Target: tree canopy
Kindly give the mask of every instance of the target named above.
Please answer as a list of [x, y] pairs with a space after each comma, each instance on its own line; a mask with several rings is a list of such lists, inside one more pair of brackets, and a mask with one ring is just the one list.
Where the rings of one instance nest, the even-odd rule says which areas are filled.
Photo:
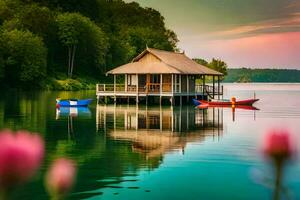
[[[137, 3], [126, 3], [121, 0], [10, 0], [0, 0], [0, 38], [5, 38], [5, 45], [12, 45], [16, 42], [17, 46], [11, 49], [0, 47], [0, 79], [11, 86], [15, 80], [31, 82], [30, 77], [34, 77], [34, 80], [44, 80], [45, 73], [49, 77], [55, 77], [59, 74], [67, 74], [77, 76], [89, 76], [99, 78], [112, 68], [128, 62], [148, 46], [165, 50], [175, 51], [178, 40], [175, 33], [165, 27], [164, 18], [159, 12], [151, 8], [143, 8]], [[32, 75], [37, 69], [44, 69]], [[32, 70], [27, 67], [30, 65], [34, 66]], [[33, 55], [28, 54], [30, 48]], [[23, 68], [28, 70], [21, 72]], [[29, 44], [30, 39], [34, 41]], [[12, 58], [15, 62], [10, 62]]]
[[210, 62], [209, 62], [204, 59], [198, 58], [197, 58], [193, 59], [193, 60], [200, 64], [215, 70], [216, 71], [223, 73], [225, 77], [227, 75], [227, 71], [228, 67], [226, 63], [223, 61], [222, 60], [213, 58]]
[[47, 50], [41, 38], [32, 34], [31, 32], [27, 31], [11, 30], [13, 31], [4, 31], [2, 34], [3, 45], [5, 50], [2, 56], [3, 61], [4, 65], [4, 74], [7, 81], [13, 81], [12, 83], [15, 85], [27, 83], [37, 84], [38, 86], [40, 80], [46, 76], [47, 56]]

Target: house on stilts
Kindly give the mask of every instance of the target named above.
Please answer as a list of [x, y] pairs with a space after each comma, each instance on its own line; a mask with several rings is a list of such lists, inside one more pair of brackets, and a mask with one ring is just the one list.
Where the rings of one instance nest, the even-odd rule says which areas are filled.
[[[121, 66], [107, 72], [107, 75], [112, 75], [114, 78], [114, 84], [97, 84], [96, 94], [98, 100], [106, 98], [111, 98], [116, 102], [121, 99], [126, 100], [134, 99], [138, 104], [141, 100], [146, 102], [151, 101], [162, 103], [162, 99], [169, 99], [172, 105], [181, 105], [190, 102], [192, 98], [209, 99], [219, 99], [223, 94], [223, 87], [220, 83], [223, 74], [214, 70], [199, 64], [189, 58], [183, 53], [176, 53], [150, 48], [146, 48], [141, 54], [134, 58], [132, 62]], [[124, 84], [116, 84], [117, 76], [123, 76]], [[206, 80], [207, 77], [211, 77], [211, 83], [207, 85]]]

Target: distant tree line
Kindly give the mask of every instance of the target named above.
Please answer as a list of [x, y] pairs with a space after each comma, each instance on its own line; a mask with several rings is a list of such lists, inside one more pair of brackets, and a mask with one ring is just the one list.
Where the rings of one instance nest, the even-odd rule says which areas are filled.
[[58, 76], [58, 74], [65, 74], [69, 77], [82, 75], [96, 77], [101, 77], [110, 69], [116, 66], [129, 62], [132, 58], [145, 49], [146, 45], [155, 48], [172, 51], [176, 50], [176, 45], [178, 41], [176, 34], [165, 27], [164, 19], [159, 12], [151, 8], [142, 8], [136, 3], [126, 3], [121, 0], [6, 0], [0, 0], [0, 83], [15, 87], [26, 86], [40, 87], [47, 78]]
[[224, 82], [291, 82], [300, 82], [300, 70], [286, 69], [258, 69], [242, 68], [238, 68], [236, 69], [228, 69], [228, 74], [225, 78]]

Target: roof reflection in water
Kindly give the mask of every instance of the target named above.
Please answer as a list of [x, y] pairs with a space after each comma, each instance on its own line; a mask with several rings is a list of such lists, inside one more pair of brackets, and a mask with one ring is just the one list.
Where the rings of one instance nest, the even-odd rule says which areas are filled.
[[184, 154], [184, 149], [188, 143], [195, 142], [204, 141], [206, 137], [213, 137], [218, 139], [222, 136], [223, 128], [223, 108], [213, 108], [205, 110], [200, 110], [193, 107], [156, 107], [134, 106], [98, 105], [97, 108], [97, 118], [96, 120], [98, 132], [101, 132], [111, 139], [131, 142], [133, 151], [143, 154], [148, 158], [161, 156], [168, 152], [176, 150], [181, 150]]

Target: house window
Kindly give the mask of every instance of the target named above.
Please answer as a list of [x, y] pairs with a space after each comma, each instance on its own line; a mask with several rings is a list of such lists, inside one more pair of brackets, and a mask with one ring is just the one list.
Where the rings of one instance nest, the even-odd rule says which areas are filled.
[[137, 85], [137, 79], [136, 75], [128, 75], [127, 78], [127, 85], [130, 86]]
[[160, 83], [160, 75], [157, 74], [153, 74], [151, 77], [151, 83]]

